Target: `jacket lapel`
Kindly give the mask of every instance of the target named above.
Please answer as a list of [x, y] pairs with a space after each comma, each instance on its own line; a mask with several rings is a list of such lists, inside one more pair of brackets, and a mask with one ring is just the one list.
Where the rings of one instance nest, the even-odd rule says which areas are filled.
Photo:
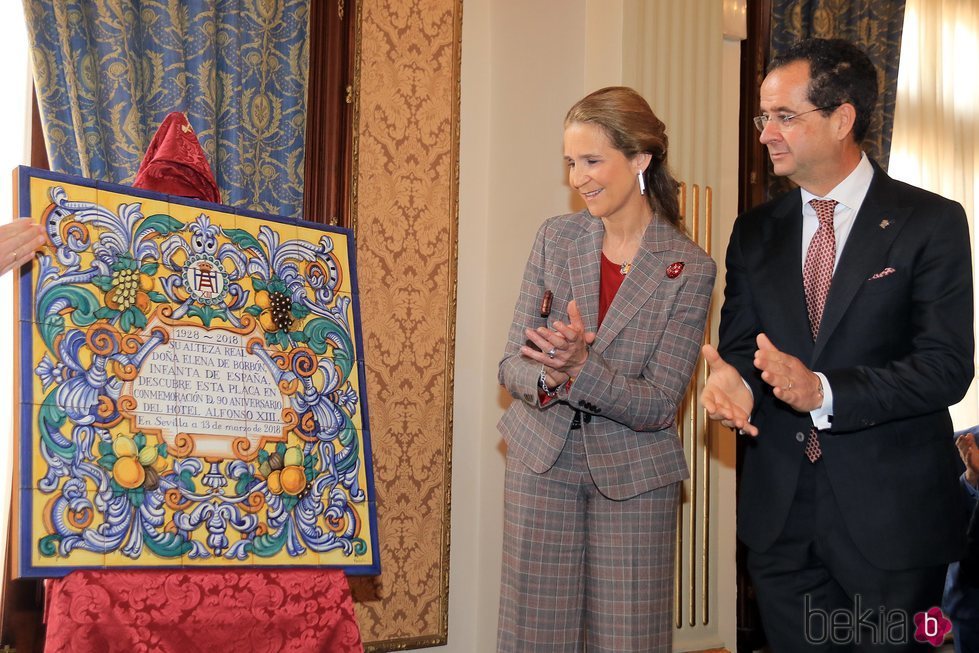
[[879, 271], [894, 240], [906, 223], [909, 212], [909, 208], [893, 206], [889, 203], [887, 189], [890, 179], [884, 172], [875, 166], [875, 173], [869, 189], [845, 244], [830, 287], [813, 356], [815, 361], [845, 314], [860, 287], [870, 276]]
[[568, 262], [572, 298], [576, 300], [586, 331], [596, 331], [598, 318], [601, 253], [604, 229], [601, 219], [589, 217], [582, 234], [572, 242]]
[[763, 222], [761, 247], [765, 261], [757, 280], [759, 297], [777, 298], [777, 315], [770, 318], [783, 328], [776, 333], [767, 333], [781, 350], [799, 352], [803, 357], [812, 350], [811, 330], [803, 288], [802, 269], [802, 207], [800, 190], [788, 194], [775, 208], [771, 219]]

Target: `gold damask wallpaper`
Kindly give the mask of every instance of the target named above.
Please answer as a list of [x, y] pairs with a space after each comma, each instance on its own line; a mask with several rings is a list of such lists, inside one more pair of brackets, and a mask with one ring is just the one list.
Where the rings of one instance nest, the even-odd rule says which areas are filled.
[[359, 76], [356, 111], [354, 215], [371, 420], [382, 574], [375, 578], [351, 578], [359, 622], [368, 650], [392, 650], [444, 644], [447, 636], [450, 473], [457, 243], [459, 91], [462, 0], [362, 0], [359, 4]]

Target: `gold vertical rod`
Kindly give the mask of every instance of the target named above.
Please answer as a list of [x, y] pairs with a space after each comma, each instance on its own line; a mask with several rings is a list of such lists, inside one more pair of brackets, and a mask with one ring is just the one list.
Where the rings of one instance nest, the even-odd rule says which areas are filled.
[[[683, 538], [682, 533], [684, 521], [684, 504], [681, 499], [677, 514], [677, 519], [675, 543], [675, 563], [674, 604], [675, 626], [678, 629], [682, 627], [683, 610], [682, 595], [681, 591], [683, 575], [683, 567], [682, 563], [683, 555]], [[686, 182], [681, 182], [679, 188], [679, 209], [681, 220], [686, 217]], [[683, 416], [684, 404], [682, 403], [677, 415], [677, 432], [681, 447], [684, 448], [684, 421]], [[681, 498], [682, 500], [682, 482], [681, 484]]]
[[680, 217], [686, 219], [687, 188], [686, 182], [681, 182], [679, 190], [680, 195], [679, 200], [679, 205]]
[[[696, 625], [697, 572], [696, 568], [697, 554], [697, 511], [698, 498], [697, 494], [698, 482], [697, 429], [697, 414], [695, 390], [690, 395], [690, 458], [691, 475], [690, 480], [690, 504], [689, 523], [690, 527], [689, 544], [690, 577], [689, 582], [689, 609], [688, 622], [691, 627]], [[691, 235], [695, 241], [699, 239], [700, 187], [696, 184], [692, 184], [692, 201], [691, 218], [689, 223]], [[692, 388], [696, 388], [696, 375], [691, 381]]]
[[[701, 408], [703, 412], [703, 495], [704, 499], [703, 518], [702, 577], [701, 590], [701, 602], [702, 624], [707, 626], [710, 622], [709, 602], [710, 598], [710, 524], [711, 482], [711, 451], [712, 447], [711, 428], [706, 409]], [[711, 250], [713, 199], [712, 188], [708, 186], [705, 189], [705, 221], [703, 247], [710, 256]], [[709, 311], [705, 326], [704, 339], [705, 343], [710, 343], [712, 326]], [[709, 370], [705, 361], [701, 375], [705, 384]]]
[[[682, 547], [683, 541], [682, 534], [684, 505], [682, 499], [682, 481], [680, 487], [681, 495], [677, 515], [677, 519], [675, 541], [675, 569], [674, 592], [674, 605], [675, 625], [677, 629], [682, 628], [682, 613], [681, 586], [683, 573], [682, 558]], [[683, 431], [682, 408], [677, 418], [677, 427], [678, 435], [682, 448], [683, 444]]]

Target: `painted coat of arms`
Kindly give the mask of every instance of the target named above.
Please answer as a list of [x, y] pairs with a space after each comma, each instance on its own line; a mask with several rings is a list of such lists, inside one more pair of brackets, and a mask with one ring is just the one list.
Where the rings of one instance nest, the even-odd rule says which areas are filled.
[[45, 225], [49, 242], [18, 282], [19, 401], [16, 484], [17, 572], [26, 576], [58, 576], [80, 567], [323, 565], [361, 574], [380, 573], [355, 266], [350, 232], [20, 167], [17, 182], [20, 212]]

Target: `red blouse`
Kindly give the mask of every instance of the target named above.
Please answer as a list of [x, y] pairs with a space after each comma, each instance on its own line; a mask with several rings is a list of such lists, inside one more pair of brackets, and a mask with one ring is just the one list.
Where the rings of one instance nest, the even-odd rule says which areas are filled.
[[622, 273], [620, 265], [612, 262], [602, 253], [601, 258], [600, 287], [598, 326], [600, 327], [603, 321], [607, 311], [614, 298], [626, 275]]

